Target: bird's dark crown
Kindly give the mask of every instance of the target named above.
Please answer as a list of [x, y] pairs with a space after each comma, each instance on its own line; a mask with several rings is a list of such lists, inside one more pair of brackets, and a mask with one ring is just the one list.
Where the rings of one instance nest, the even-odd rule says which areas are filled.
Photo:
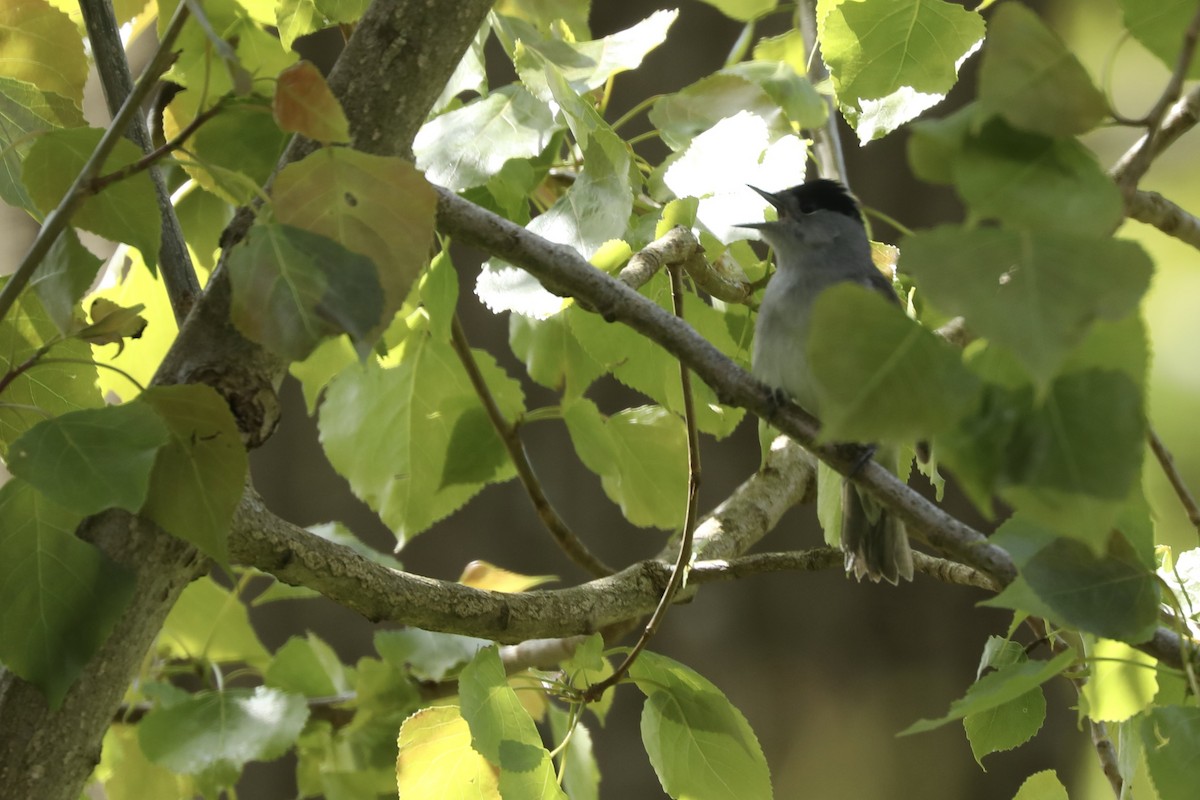
[[831, 211], [845, 215], [862, 223], [862, 214], [858, 203], [842, 183], [828, 179], [815, 179], [779, 192], [775, 195], [780, 202], [780, 207], [792, 212], [806, 214], [821, 210]]

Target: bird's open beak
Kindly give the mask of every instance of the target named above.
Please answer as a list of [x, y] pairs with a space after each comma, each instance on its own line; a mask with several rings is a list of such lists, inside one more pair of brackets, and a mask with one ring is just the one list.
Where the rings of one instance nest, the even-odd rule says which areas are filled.
[[[776, 195], [751, 185], [747, 184], [747, 188], [749, 188], [768, 201], [774, 208], [779, 209], [781, 205], [781, 202]], [[770, 227], [777, 223], [771, 221], [738, 224], [733, 227], [752, 229], [760, 229]]]

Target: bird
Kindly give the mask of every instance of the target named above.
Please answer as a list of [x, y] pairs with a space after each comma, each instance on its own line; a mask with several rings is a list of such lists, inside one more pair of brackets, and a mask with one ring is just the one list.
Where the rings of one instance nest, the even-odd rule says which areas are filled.
[[[873, 264], [870, 244], [858, 202], [841, 182], [828, 179], [815, 179], [775, 193], [749, 186], [777, 210], [777, 220], [740, 225], [756, 230], [774, 252], [776, 270], [768, 282], [757, 315], [752, 355], [752, 374], [770, 388], [783, 393], [819, 419], [822, 412], [806, 349], [814, 302], [823, 290], [842, 283], [854, 283], [876, 292], [898, 306], [899, 301], [890, 283]], [[846, 573], [896, 585], [900, 579], [912, 580], [914, 560], [903, 523], [848, 479], [843, 482], [841, 540]], [[892, 450], [868, 448], [864, 461], [874, 455], [882, 464], [896, 459]]]

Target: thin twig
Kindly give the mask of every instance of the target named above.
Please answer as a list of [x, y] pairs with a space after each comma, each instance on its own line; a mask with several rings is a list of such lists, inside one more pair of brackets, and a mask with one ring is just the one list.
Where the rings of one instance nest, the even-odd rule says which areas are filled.
[[1191, 493], [1175, 465], [1173, 456], [1152, 427], [1148, 427], [1147, 432], [1148, 441], [1153, 452], [1176, 494], [1188, 517], [1193, 526], [1200, 532], [1200, 509], [1195, 498]]
[[1162, 94], [1145, 119], [1146, 133], [1116, 165], [1111, 173], [1121, 190], [1127, 205], [1133, 196], [1138, 183], [1148, 170], [1154, 158], [1164, 149], [1165, 145], [1160, 146], [1157, 140], [1161, 137], [1165, 122], [1177, 103], [1200, 37], [1200, 10], [1199, 8], [1185, 32], [1175, 67]]
[[509, 423], [498, 406], [475, 360], [457, 314], [454, 315], [451, 328], [451, 343], [465, 370], [493, 426], [504, 445], [516, 469], [519, 478], [539, 518], [563, 551], [579, 566], [595, 577], [602, 577], [614, 574], [614, 570], [593, 554], [575, 534], [557, 512], [545, 494], [528, 458], [516, 427]]
[[[583, 695], [584, 702], [592, 702], [600, 698], [606, 690], [622, 680], [659, 628], [688, 573], [692, 556], [693, 535], [695, 530], [701, 469], [698, 432], [695, 422], [694, 404], [689, 369], [682, 359], [679, 363], [684, 406], [684, 419], [687, 436], [688, 478], [686, 509], [677, 558], [667, 585], [655, 610], [635, 645], [610, 676], [588, 688]], [[682, 319], [684, 312], [684, 295], [681, 265], [669, 268], [675, 316]]]
[[175, 56], [171, 49], [187, 18], [186, 4], [180, 3], [162, 36], [158, 51], [137, 82], [97, 144], [95, 149], [57, 206], [46, 217], [33, 243], [20, 264], [0, 292], [0, 320], [6, 317], [35, 271], [59, 236], [68, 226], [72, 215], [84, 199], [87, 185], [99, 172], [100, 168], [140, 108], [141, 104], [160, 75], [169, 67]]
[[[834, 177], [846, 183], [847, 171], [837, 121], [838, 117], [837, 109], [831, 97], [826, 96], [824, 100], [827, 107], [827, 120], [815, 147], [818, 155], [821, 176], [827, 178]], [[828, 78], [829, 74], [819, 50], [817, 35], [816, 0], [802, 0], [796, 8], [797, 26], [801, 31], [806, 53], [810, 54], [810, 62], [807, 76], [811, 84], [816, 85]]]
[[108, 186], [151, 168], [160, 160], [183, 146], [190, 137], [206, 122], [222, 111], [224, 107], [223, 102], [218, 102], [199, 114], [176, 136], [159, 147], [149, 152], [141, 158], [113, 172], [97, 176], [88, 184], [87, 191], [92, 194], [98, 193]]
[[[107, 0], [80, 0], [80, 6], [110, 113], [115, 119], [121, 105], [131, 92], [133, 82], [111, 2]], [[177, 322], [181, 322], [201, 290], [164, 178], [157, 170], [149, 170], [163, 222], [159, 259], [163, 282]], [[129, 120], [127, 135], [143, 152], [151, 152], [152, 143], [145, 119], [139, 113]]]

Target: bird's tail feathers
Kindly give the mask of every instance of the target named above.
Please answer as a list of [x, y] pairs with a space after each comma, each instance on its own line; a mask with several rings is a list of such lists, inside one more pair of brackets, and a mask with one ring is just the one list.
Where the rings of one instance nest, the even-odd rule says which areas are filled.
[[901, 578], [911, 581], [913, 576], [913, 557], [903, 523], [885, 510], [868, 495], [862, 492], [849, 481], [844, 481], [842, 495], [842, 520], [841, 543], [845, 559], [845, 570], [860, 580], [865, 576], [874, 582], [885, 580], [895, 586]]

